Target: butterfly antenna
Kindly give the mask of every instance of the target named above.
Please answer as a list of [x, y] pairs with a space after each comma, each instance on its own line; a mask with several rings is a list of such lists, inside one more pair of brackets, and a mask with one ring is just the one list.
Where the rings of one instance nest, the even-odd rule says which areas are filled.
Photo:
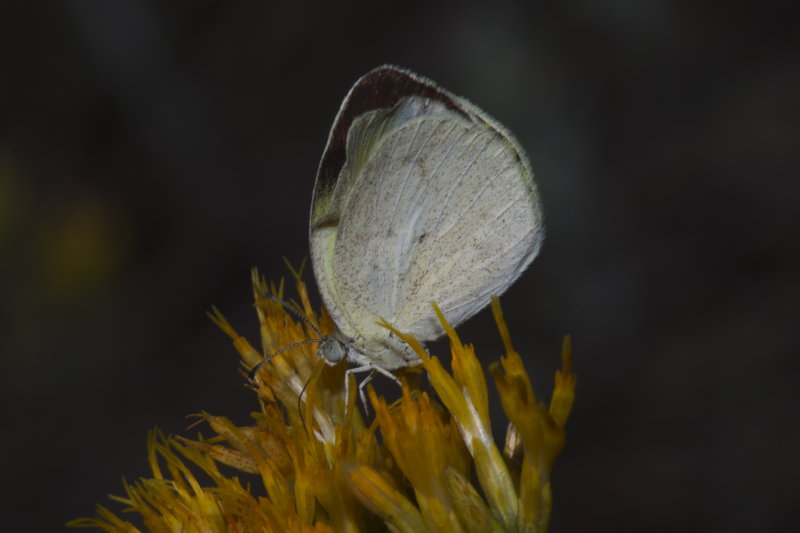
[[305, 344], [321, 342], [322, 339], [311, 339], [294, 343], [279, 350], [271, 354], [255, 365], [248, 373], [248, 381], [253, 382], [259, 369], [278, 355], [286, 351]]
[[303, 322], [307, 325], [320, 337], [324, 336], [317, 326], [308, 319], [303, 312], [290, 303], [268, 293], [263, 294], [264, 298], [280, 304], [284, 309], [295, 317]]
[[309, 377], [309, 379], [305, 383], [298, 396], [297, 409], [298, 407], [298, 414], [303, 426], [304, 430], [308, 434], [308, 429], [306, 426], [306, 422], [304, 414], [302, 410], [302, 398], [312, 378], [313, 377]]

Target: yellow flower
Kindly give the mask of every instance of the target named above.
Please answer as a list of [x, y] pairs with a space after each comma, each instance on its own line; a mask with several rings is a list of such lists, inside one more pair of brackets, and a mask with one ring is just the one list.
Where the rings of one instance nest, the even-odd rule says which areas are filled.
[[[226, 418], [204, 413], [198, 415], [214, 431], [214, 437], [191, 439], [151, 433], [147, 445], [153, 477], [125, 485], [126, 497], [112, 497], [140, 516], [144, 529], [154, 532], [362, 532], [366, 531], [421, 532], [547, 531], [551, 506], [550, 472], [564, 442], [564, 427], [574, 399], [575, 378], [570, 371], [570, 342], [565, 338], [562, 369], [557, 373], [554, 391], [548, 406], [537, 400], [519, 355], [514, 350], [497, 301], [491, 306], [508, 354], [490, 367], [509, 424], [502, 451], [492, 436], [485, 376], [471, 346], [462, 343], [436, 307], [450, 340], [452, 372], [447, 372], [437, 357], [428, 355], [416, 339], [394, 331], [416, 350], [433, 389], [430, 393], [420, 389], [419, 368], [397, 372], [402, 383], [401, 398], [391, 404], [368, 387], [369, 400], [376, 414], [368, 426], [357, 406], [355, 381], [345, 387], [345, 365], [327, 366], [315, 353], [316, 345], [304, 343], [260, 368], [254, 387], [260, 405], [252, 426], [238, 427]], [[261, 333], [261, 347], [256, 349], [215, 310], [212, 318], [232, 339], [246, 370], [254, 367], [266, 354], [316, 336], [305, 323], [296, 321], [281, 305], [263, 295], [282, 297], [283, 286], [269, 285], [254, 272], [253, 286]], [[141, 530], [100, 505], [96, 517], [73, 520], [71, 527], [92, 527], [111, 532], [137, 532]], [[326, 314], [317, 315], [310, 305], [305, 286], [295, 272], [301, 312], [327, 332], [334, 326]], [[220, 463], [241, 472], [238, 476], [225, 476], [219, 469]], [[209, 481], [200, 482], [193, 472], [201, 470]]]

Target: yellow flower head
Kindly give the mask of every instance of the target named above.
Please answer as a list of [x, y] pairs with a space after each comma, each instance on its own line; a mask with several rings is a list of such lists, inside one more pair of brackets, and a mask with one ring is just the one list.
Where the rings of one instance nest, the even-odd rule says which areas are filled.
[[[451, 341], [451, 372], [447, 372], [437, 357], [428, 355], [416, 339], [394, 331], [417, 351], [433, 390], [431, 394], [420, 389], [418, 368], [397, 372], [402, 384], [401, 398], [391, 404], [367, 387], [375, 418], [367, 425], [357, 407], [355, 382], [345, 387], [345, 364], [327, 366], [316, 354], [315, 344], [302, 345], [262, 366], [253, 385], [260, 403], [252, 426], [238, 427], [226, 418], [205, 413], [200, 414], [215, 436], [191, 440], [152, 432], [147, 444], [153, 477], [125, 485], [126, 497], [113, 497], [139, 515], [146, 530], [154, 532], [361, 532], [365, 531], [424, 532], [546, 531], [551, 507], [550, 473], [564, 442], [564, 427], [574, 399], [575, 378], [570, 371], [569, 339], [564, 340], [563, 361], [549, 405], [537, 400], [519, 354], [514, 351], [497, 300], [492, 307], [508, 354], [490, 367], [509, 424], [503, 449], [498, 448], [491, 431], [485, 375], [471, 346], [462, 344], [437, 307], [436, 311]], [[215, 310], [212, 318], [232, 339], [246, 370], [256, 366], [265, 356], [291, 344], [317, 337], [306, 324], [294, 320], [281, 305], [263, 295], [282, 297], [283, 287], [270, 286], [254, 272], [253, 286], [261, 333], [261, 347], [256, 349]], [[72, 521], [69, 526], [98, 528], [111, 532], [136, 532], [141, 530], [100, 505], [96, 517]], [[328, 332], [334, 327], [326, 314], [317, 315], [311, 307], [305, 287], [298, 277], [299, 306], [307, 318]], [[241, 472], [238, 476], [227, 476], [219, 470], [220, 463]], [[212, 482], [198, 480], [198, 469]]]

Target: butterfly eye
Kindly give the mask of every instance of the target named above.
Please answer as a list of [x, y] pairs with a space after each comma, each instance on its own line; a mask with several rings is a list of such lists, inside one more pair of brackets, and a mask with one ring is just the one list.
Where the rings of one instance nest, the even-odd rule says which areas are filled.
[[319, 353], [329, 365], [333, 365], [337, 364], [345, 358], [346, 354], [346, 348], [342, 343], [334, 339], [327, 339], [322, 342], [319, 348]]

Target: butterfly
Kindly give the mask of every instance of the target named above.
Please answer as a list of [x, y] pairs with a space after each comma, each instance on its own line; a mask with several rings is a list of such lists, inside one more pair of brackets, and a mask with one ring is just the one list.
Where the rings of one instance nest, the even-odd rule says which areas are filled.
[[531, 168], [525, 153], [509, 131], [470, 102], [409, 71], [393, 66], [380, 66], [358, 79], [344, 100], [334, 122], [318, 170], [313, 193], [309, 227], [311, 261], [322, 299], [337, 329], [323, 338], [317, 352], [330, 365], [344, 360], [355, 366], [347, 372], [376, 371], [391, 376], [391, 371], [421, 363], [418, 355], [384, 324], [424, 341], [432, 341], [445, 333], [430, 303], [435, 301], [450, 324], [457, 327], [509, 288], [538, 254], [544, 237], [543, 213]]

